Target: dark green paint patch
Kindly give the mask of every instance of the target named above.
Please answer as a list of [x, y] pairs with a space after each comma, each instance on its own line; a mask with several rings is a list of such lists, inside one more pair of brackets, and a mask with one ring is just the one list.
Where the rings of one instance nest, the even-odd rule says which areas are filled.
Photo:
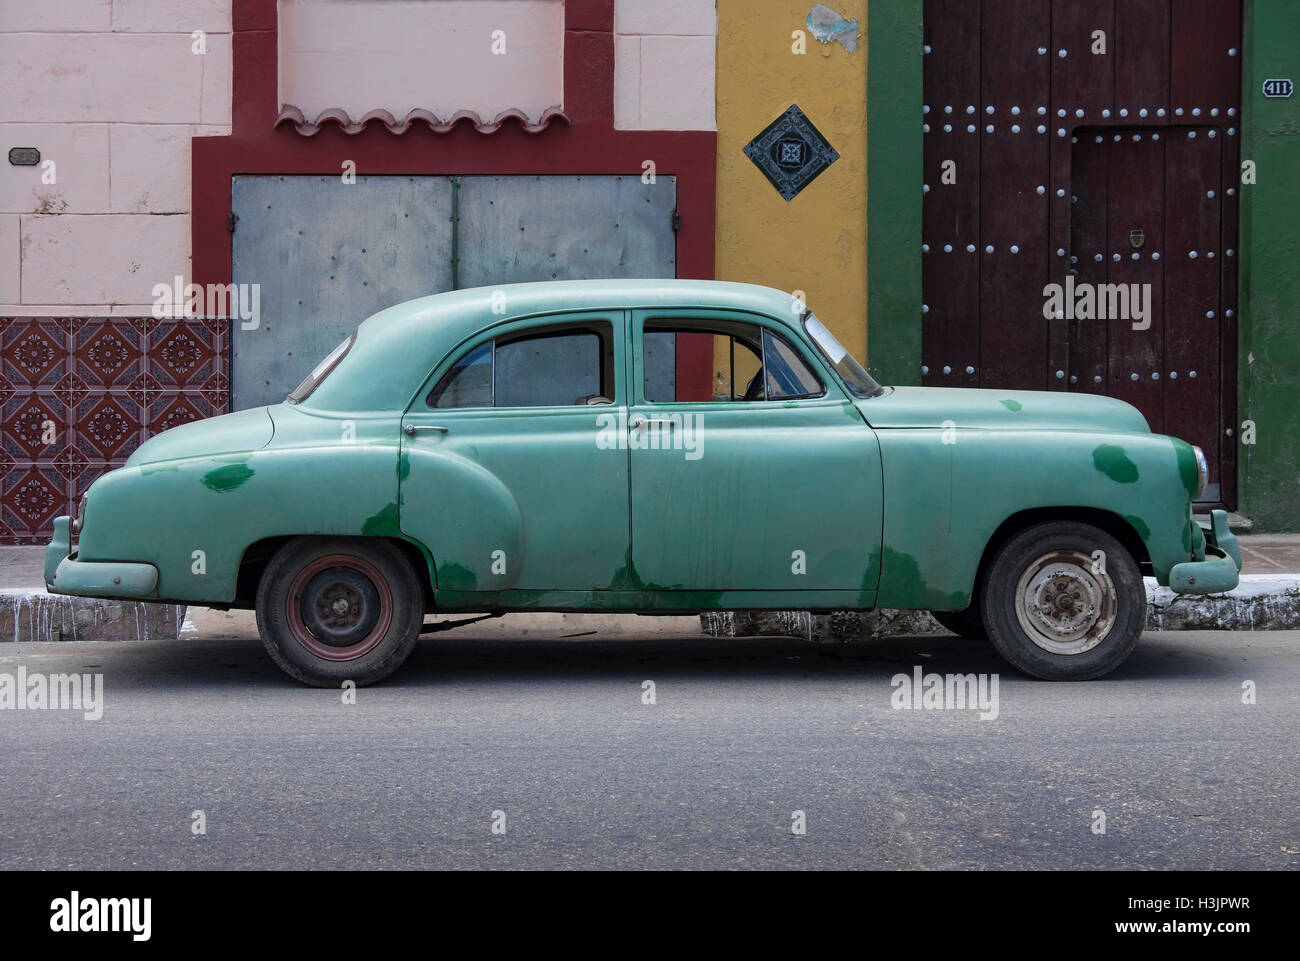
[[611, 591], [644, 590], [645, 586], [636, 571], [631, 555], [630, 546], [625, 553], [624, 564], [614, 572], [609, 586], [607, 590]]
[[1104, 474], [1117, 483], [1134, 483], [1140, 478], [1137, 466], [1129, 459], [1123, 447], [1116, 445], [1103, 444], [1098, 446], [1092, 453], [1095, 469]]
[[399, 482], [407, 479], [410, 473], [410, 461], [409, 452], [403, 450], [399, 456], [399, 469], [398, 474]]
[[1135, 515], [1124, 515], [1124, 519], [1132, 526], [1135, 531], [1144, 542], [1149, 542], [1151, 537], [1151, 531], [1149, 525], [1141, 518]]
[[1198, 468], [1195, 453], [1191, 445], [1174, 437], [1173, 442], [1175, 450], [1180, 478], [1190, 498], [1195, 497], [1198, 480]]
[[399, 512], [397, 503], [389, 503], [381, 511], [367, 519], [362, 526], [362, 533], [366, 535], [381, 536], [395, 535], [399, 533]]
[[445, 563], [437, 565], [437, 581], [439, 590], [462, 591], [472, 591], [477, 589], [477, 575], [465, 566], [455, 563]]
[[963, 610], [970, 604], [970, 596], [962, 591], [945, 592], [928, 586], [914, 557], [887, 547], [883, 549], [880, 582], [881, 587], [875, 606], [904, 609]]
[[1023, 405], [1015, 400], [1007, 399], [1002, 399], [1001, 404], [1010, 411], [1017, 412], [1023, 410]]
[[204, 475], [202, 482], [204, 486], [219, 493], [228, 492], [238, 488], [254, 475], [254, 471], [245, 464], [237, 463], [213, 469]]
[[881, 567], [881, 551], [877, 549], [871, 553], [867, 568], [863, 574], [858, 595], [858, 608], [865, 609], [874, 606], [880, 579]]

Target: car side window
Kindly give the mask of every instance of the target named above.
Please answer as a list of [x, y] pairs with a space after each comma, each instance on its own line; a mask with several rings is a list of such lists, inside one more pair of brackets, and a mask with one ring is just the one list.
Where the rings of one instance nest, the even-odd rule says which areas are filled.
[[428, 398], [428, 405], [435, 408], [492, 407], [492, 342], [481, 345], [459, 359], [453, 367], [440, 381]]
[[[701, 401], [758, 402], [816, 397], [825, 394], [824, 385], [795, 348], [781, 336], [755, 324], [725, 321], [678, 324], [670, 321], [647, 321], [643, 330], [643, 395], [650, 403], [679, 403]], [[710, 383], [691, 383], [679, 375], [677, 356], [685, 350], [712, 358]]]
[[765, 374], [767, 400], [785, 400], [809, 398], [822, 395], [825, 389], [820, 380], [794, 348], [783, 339], [764, 329], [763, 336], [763, 366]]
[[614, 393], [612, 328], [607, 323], [580, 327], [527, 332], [503, 336], [478, 346], [461, 357], [430, 392], [427, 402], [431, 408], [533, 407], [613, 404]]

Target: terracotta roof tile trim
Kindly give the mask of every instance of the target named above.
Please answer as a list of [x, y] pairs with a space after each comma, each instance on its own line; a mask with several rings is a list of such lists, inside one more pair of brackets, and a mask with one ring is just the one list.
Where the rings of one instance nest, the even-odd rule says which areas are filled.
[[275, 127], [290, 123], [302, 136], [314, 136], [328, 123], [333, 123], [347, 135], [360, 134], [371, 122], [379, 121], [393, 134], [402, 135], [418, 121], [424, 123], [430, 131], [439, 134], [448, 133], [461, 123], [470, 122], [478, 132], [486, 134], [496, 133], [507, 121], [513, 120], [527, 133], [534, 134], [545, 130], [553, 120], [561, 120], [567, 125], [571, 122], [559, 107], [547, 108], [534, 124], [523, 111], [516, 108], [507, 109], [486, 122], [476, 111], [462, 110], [443, 121], [430, 111], [420, 108], [413, 109], [400, 120], [384, 108], [371, 110], [355, 121], [341, 108], [326, 109], [309, 122], [299, 107], [285, 104], [275, 122]]

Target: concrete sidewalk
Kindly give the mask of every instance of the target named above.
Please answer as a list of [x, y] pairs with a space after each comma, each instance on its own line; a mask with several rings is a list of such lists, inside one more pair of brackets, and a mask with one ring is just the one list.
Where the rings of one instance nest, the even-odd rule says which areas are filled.
[[[187, 610], [183, 606], [65, 597], [46, 593], [43, 580], [44, 546], [0, 547], [0, 641], [118, 640], [179, 638]], [[1229, 594], [1181, 597], [1147, 579], [1150, 630], [1229, 629], [1300, 629], [1300, 534], [1239, 535], [1243, 563], [1242, 584]], [[881, 611], [853, 616], [813, 616], [780, 612], [746, 612], [705, 615], [704, 630], [715, 635], [744, 636], [773, 633], [832, 639], [842, 636], [947, 633], [927, 612]], [[506, 616], [512, 630], [518, 632], [520, 618], [530, 618], [539, 633], [577, 629], [591, 631], [590, 615], [554, 615], [524, 614]], [[602, 615], [601, 634], [607, 634], [617, 620], [639, 635], [652, 631], [655, 619], [632, 615]], [[565, 618], [584, 624], [583, 628], [571, 628]]]
[[53, 641], [99, 641], [173, 639], [179, 636], [186, 609], [182, 606], [50, 595], [44, 587], [44, 546], [0, 547], [0, 642]]

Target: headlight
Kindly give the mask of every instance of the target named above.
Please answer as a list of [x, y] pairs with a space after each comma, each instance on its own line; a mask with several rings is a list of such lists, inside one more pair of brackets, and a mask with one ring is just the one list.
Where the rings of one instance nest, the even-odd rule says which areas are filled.
[[1208, 485], [1208, 462], [1202, 449], [1197, 446], [1193, 446], [1193, 450], [1195, 454], [1197, 466], [1197, 484], [1196, 493], [1194, 499], [1200, 499], [1204, 494]]

